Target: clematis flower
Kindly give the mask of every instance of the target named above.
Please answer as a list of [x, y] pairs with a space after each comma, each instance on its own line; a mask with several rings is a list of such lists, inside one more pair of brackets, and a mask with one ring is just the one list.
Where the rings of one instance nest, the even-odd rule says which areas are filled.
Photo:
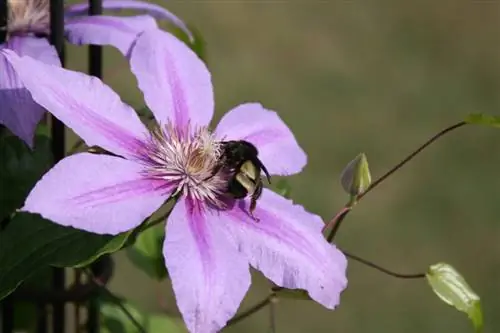
[[338, 305], [340, 293], [346, 286], [346, 260], [342, 253], [323, 238], [321, 231], [323, 223], [320, 217], [265, 188], [253, 214], [261, 221], [257, 222], [248, 214], [249, 199], [241, 199], [228, 204], [226, 192], [228, 175], [222, 170], [213, 177], [208, 178], [220, 156], [219, 141], [224, 140], [247, 140], [259, 149], [259, 158], [273, 175], [289, 175], [299, 172], [306, 163], [306, 156], [285, 124], [276, 114], [257, 103], [242, 104], [227, 113], [212, 132], [208, 127], [214, 111], [214, 104], [210, 73], [201, 60], [188, 48], [173, 36], [159, 30], [150, 30], [139, 36], [131, 52], [131, 66], [147, 103], [157, 120], [157, 127], [151, 133], [141, 122], [132, 108], [121, 101], [118, 95], [96, 78], [48, 65], [4, 50], [5, 55], [35, 100], [77, 133], [91, 146], [97, 145], [118, 156], [81, 153], [64, 158], [38, 182], [26, 200], [23, 210], [41, 215], [59, 224], [102, 234], [116, 234], [136, 227], [154, 212], [174, 193], [181, 195], [167, 220], [163, 253], [178, 305], [188, 329], [194, 333], [218, 332], [235, 313], [250, 285], [249, 264], [257, 269], [276, 284], [286, 288], [307, 290], [312, 299], [331, 309]]
[[[69, 42], [79, 45], [83, 44], [106, 45], [114, 46], [126, 55], [138, 34], [143, 31], [157, 28], [156, 22], [153, 17], [170, 21], [186, 32], [191, 39], [192, 36], [184, 23], [170, 12], [159, 6], [145, 2], [129, 0], [104, 0], [102, 8], [111, 10], [130, 9], [138, 10], [148, 14], [130, 17], [117, 17], [100, 15], [96, 16], [87, 16], [88, 5], [75, 5], [68, 7], [65, 13], [65, 33]], [[6, 28], [8, 37], [6, 43], [0, 45], [0, 49], [10, 49], [23, 56], [27, 55], [47, 63], [60, 66], [60, 61], [55, 50], [43, 36], [48, 36], [50, 32], [50, 0], [8, 0], [8, 23]], [[34, 131], [44, 112], [42, 108], [33, 101], [3, 57], [0, 58], [0, 124], [4, 124], [15, 134], [31, 146], [33, 142]]]

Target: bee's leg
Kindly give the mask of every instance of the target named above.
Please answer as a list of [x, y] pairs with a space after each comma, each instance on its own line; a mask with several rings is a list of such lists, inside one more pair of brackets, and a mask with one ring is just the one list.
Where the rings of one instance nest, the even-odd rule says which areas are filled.
[[262, 162], [260, 162], [260, 166], [261, 168], [264, 172], [266, 176], [268, 183], [271, 184], [271, 177], [265, 166], [264, 166]]
[[261, 182], [259, 182], [256, 187], [254, 193], [252, 194], [250, 203], [249, 212], [250, 216], [257, 222], [261, 221], [260, 220], [260, 219], [254, 216], [253, 213], [256, 207], [257, 203], [257, 201], [260, 197], [262, 193], [263, 187]]

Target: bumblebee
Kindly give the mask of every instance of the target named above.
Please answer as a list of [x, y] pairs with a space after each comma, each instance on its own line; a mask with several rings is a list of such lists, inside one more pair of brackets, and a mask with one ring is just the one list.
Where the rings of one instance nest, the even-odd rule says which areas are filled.
[[227, 194], [236, 199], [242, 199], [250, 194], [251, 200], [249, 210], [249, 214], [254, 220], [259, 221], [253, 215], [258, 200], [262, 193], [263, 185], [261, 174], [262, 170], [265, 174], [268, 182], [270, 183], [270, 176], [266, 168], [258, 157], [258, 149], [252, 144], [242, 139], [237, 141], [223, 141], [219, 143], [221, 146], [221, 155], [217, 165], [214, 169], [212, 176], [222, 169], [230, 175], [227, 186]]

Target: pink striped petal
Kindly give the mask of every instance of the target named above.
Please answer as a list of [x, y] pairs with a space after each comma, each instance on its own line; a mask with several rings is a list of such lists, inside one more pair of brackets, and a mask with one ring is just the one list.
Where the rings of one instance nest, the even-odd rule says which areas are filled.
[[244, 140], [254, 144], [257, 148], [259, 152], [259, 158], [263, 163], [271, 174], [284, 175], [288, 175], [297, 173], [301, 171], [307, 162], [307, 157], [305, 153], [298, 144], [293, 134], [287, 126], [281, 119], [276, 112], [268, 110], [258, 103], [250, 103], [240, 105], [225, 114], [219, 123], [216, 129], [216, 133], [219, 138], [227, 140]]
[[250, 274], [247, 260], [239, 254], [234, 244], [221, 227], [216, 212], [200, 212], [197, 206], [183, 197], [176, 205], [167, 221], [166, 236], [164, 247], [165, 262], [170, 275], [178, 306], [190, 333], [217, 333], [235, 313], [250, 285]]
[[212, 117], [214, 110], [214, 101], [210, 74], [204, 63], [182, 42], [172, 35], [160, 30], [150, 30], [143, 33], [138, 39], [131, 52], [131, 68], [138, 81], [139, 87], [142, 91], [146, 102], [160, 124], [166, 124], [170, 119], [180, 129], [186, 128], [189, 123], [195, 126], [207, 126]]
[[142, 175], [142, 166], [134, 162], [112, 156], [83, 153], [67, 157], [54, 166], [35, 186], [29, 195], [22, 210], [38, 214], [59, 224], [101, 234], [115, 234], [132, 229], [137, 226], [158, 209], [165, 201], [171, 193], [171, 188], [166, 184], [146, 179]]
[[135, 40], [140, 33], [146, 30], [158, 28], [156, 22], [153, 17], [147, 16], [121, 17], [105, 16], [84, 16], [67, 20], [65, 24], [65, 30], [67, 39], [72, 43], [79, 45], [89, 44], [96, 45], [110, 45], [119, 49], [123, 54], [127, 56]]
[[[5, 57], [0, 54], [0, 123], [3, 124], [24, 141], [31, 147], [32, 147], [35, 130], [45, 111], [41, 106], [34, 102], [29, 91], [24, 86], [14, 70]], [[20, 55], [26, 55], [47, 63], [60, 66], [59, 58], [55, 50], [46, 39], [30, 37], [20, 37], [12, 36], [7, 43], [3, 44], [0, 49], [10, 49]]]
[[36, 102], [45, 108], [84, 139], [89, 146], [97, 145], [113, 153], [127, 157], [134, 157], [143, 146], [143, 140], [147, 139], [148, 132], [133, 109], [121, 101], [120, 97], [100, 80], [82, 73], [76, 72], [53, 66], [47, 65], [28, 57], [19, 57], [6, 49], [3, 53], [9, 61], [24, 85], [29, 91]]
[[311, 214], [298, 205], [269, 190], [265, 189], [254, 213], [261, 221], [257, 222], [248, 215], [248, 202], [240, 201], [232, 209], [221, 213], [229, 218], [221, 218], [219, 224], [236, 239], [238, 247], [246, 256], [252, 266], [259, 270], [267, 277], [279, 286], [291, 289], [302, 289], [307, 290], [311, 298], [328, 308], [333, 308], [338, 305], [340, 294], [347, 286], [346, 271], [347, 260], [342, 253], [324, 239], [321, 231], [324, 224], [319, 216]]

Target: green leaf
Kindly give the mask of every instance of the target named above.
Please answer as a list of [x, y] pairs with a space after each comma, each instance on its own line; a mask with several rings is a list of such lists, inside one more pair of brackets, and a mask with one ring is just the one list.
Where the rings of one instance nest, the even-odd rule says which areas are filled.
[[134, 264], [152, 278], [161, 281], [167, 276], [167, 272], [162, 252], [163, 241], [165, 237], [164, 226], [160, 224], [149, 228], [138, 235], [134, 244], [127, 248], [126, 252], [128, 257], [131, 261]]
[[350, 162], [347, 165], [344, 169], [341, 174], [341, 184], [344, 190], [353, 197], [357, 196], [363, 192], [368, 188], [371, 183], [371, 174], [369, 168], [367, 159], [365, 154], [361, 153], [355, 158]]
[[277, 193], [284, 197], [288, 199], [292, 196], [291, 195], [292, 190], [290, 185], [286, 179], [280, 179], [277, 184], [276, 187], [276, 193]]
[[174, 35], [181, 40], [197, 54], [200, 59], [207, 63], [206, 48], [206, 43], [199, 30], [192, 26], [193, 25], [188, 25], [188, 27], [191, 32], [193, 36], [193, 40], [191, 41], [188, 36], [183, 30], [176, 26], [172, 26], [171, 30]]
[[[162, 333], [166, 332], [171, 333], [182, 333], [187, 332], [180, 319], [158, 314], [147, 314], [141, 311], [129, 302], [122, 301], [122, 305], [128, 312], [144, 330], [145, 332], [152, 333]], [[101, 302], [100, 310], [101, 314], [101, 333], [137, 333], [138, 331], [136, 326], [125, 313], [122, 307], [110, 301], [106, 300]]]
[[428, 281], [432, 289], [442, 301], [454, 307], [458, 310], [466, 313], [472, 322], [477, 333], [482, 332], [483, 326], [483, 320], [479, 296], [475, 293], [462, 276], [451, 265], [444, 263], [437, 263], [437, 264], [430, 266], [428, 273], [426, 275]]
[[484, 125], [495, 127], [500, 127], [500, 117], [496, 116], [487, 115], [481, 114], [470, 114], [465, 118], [465, 122], [469, 124]]
[[116, 236], [99, 235], [82, 231], [69, 227], [60, 226], [35, 214], [23, 213], [18, 213], [0, 230], [0, 300], [5, 297], [18, 287], [22, 282], [49, 265], [61, 267], [81, 267], [89, 264], [103, 255], [115, 252], [123, 247], [132, 232], [123, 233]]
[[35, 302], [16, 301], [13, 305], [14, 307], [14, 321], [14, 331], [21, 332], [36, 332], [36, 327], [38, 315], [38, 310]]
[[37, 126], [35, 134], [38, 136], [43, 136], [49, 138], [50, 138], [51, 135], [49, 126], [48, 126], [45, 124], [41, 123]]
[[35, 138], [35, 143], [33, 151], [23, 142], [14, 136], [4, 136], [0, 138], [0, 220], [4, 219], [17, 209], [21, 207], [25, 199], [32, 188], [41, 177], [50, 167], [52, 163], [52, 156], [50, 144], [50, 139], [43, 135], [37, 135]]

